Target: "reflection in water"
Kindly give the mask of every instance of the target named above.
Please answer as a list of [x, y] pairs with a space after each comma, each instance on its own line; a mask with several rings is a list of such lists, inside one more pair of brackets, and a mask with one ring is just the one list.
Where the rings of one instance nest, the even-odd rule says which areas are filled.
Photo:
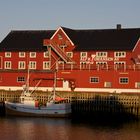
[[110, 122], [102, 121], [102, 122], [98, 120], [94, 121], [92, 120], [86, 121], [82, 121], [78, 119], [77, 120], [63, 119], [40, 118], [35, 118], [7, 117], [2, 117], [4, 118], [0, 118], [0, 140], [12, 140], [10, 139], [19, 140], [139, 140], [140, 138], [140, 122], [138, 121], [125, 121], [127, 122], [119, 121], [115, 122], [115, 120]]

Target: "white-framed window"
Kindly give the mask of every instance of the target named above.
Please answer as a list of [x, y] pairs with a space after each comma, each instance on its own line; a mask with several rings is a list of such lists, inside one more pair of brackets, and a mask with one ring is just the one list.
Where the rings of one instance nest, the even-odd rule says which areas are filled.
[[90, 83], [99, 83], [99, 77], [90, 77]]
[[44, 58], [49, 58], [49, 51], [45, 51], [44, 54]]
[[116, 65], [125, 65], [127, 63], [124, 61], [117, 61], [113, 63]]
[[80, 59], [83, 60], [87, 59], [87, 52], [81, 52], [80, 55]]
[[127, 77], [120, 77], [119, 79], [119, 83], [122, 84], [128, 84], [129, 82], [129, 78]]
[[140, 82], [135, 82], [135, 88], [140, 88]]
[[25, 69], [25, 61], [19, 61], [18, 64], [18, 69]]
[[11, 56], [11, 52], [5, 52], [5, 56], [6, 58], [10, 58]]
[[36, 61], [30, 61], [29, 64], [29, 69], [36, 69]]
[[30, 52], [30, 58], [36, 58], [36, 52]]
[[17, 82], [25, 82], [26, 80], [26, 78], [24, 77], [17, 77]]
[[74, 57], [73, 56], [73, 52], [66, 52], [67, 56], [70, 58]]
[[11, 69], [12, 66], [11, 61], [5, 61], [4, 64], [4, 68], [7, 69]]
[[50, 69], [50, 61], [43, 61], [43, 69]]
[[122, 51], [118, 52], [114, 52], [114, 57], [122, 58], [121, 57], [123, 58], [126, 57], [126, 52]]
[[96, 57], [107, 57], [107, 52], [96, 52]]
[[19, 57], [24, 58], [25, 56], [25, 52], [19, 52]]
[[107, 65], [107, 62], [96, 62], [96, 65]]

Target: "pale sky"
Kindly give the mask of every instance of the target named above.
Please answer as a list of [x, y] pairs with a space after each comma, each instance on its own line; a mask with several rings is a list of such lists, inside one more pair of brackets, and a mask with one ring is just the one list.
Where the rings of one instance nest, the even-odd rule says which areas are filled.
[[54, 30], [61, 26], [74, 29], [102, 29], [115, 28], [117, 24], [122, 24], [122, 28], [140, 28], [140, 0], [0, 0], [0, 41], [4, 39], [8, 33], [12, 30], [45, 30], [52, 29]]

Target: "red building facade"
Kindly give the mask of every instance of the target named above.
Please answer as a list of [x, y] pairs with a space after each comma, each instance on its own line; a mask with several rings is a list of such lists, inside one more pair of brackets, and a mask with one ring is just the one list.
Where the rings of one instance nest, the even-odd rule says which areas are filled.
[[53, 84], [54, 75], [53, 71], [57, 71], [57, 90], [64, 91], [90, 92], [115, 92], [120, 93], [127, 92], [140, 93], [140, 28], [130, 29], [114, 29], [92, 30], [76, 30], [60, 27], [56, 30], [40, 31], [11, 31], [4, 40], [0, 44], [0, 88], [8, 90], [17, 90], [22, 88], [26, 81], [27, 75], [27, 70], [29, 66], [30, 72], [30, 85], [32, 90], [37, 85], [37, 90], [52, 90]]

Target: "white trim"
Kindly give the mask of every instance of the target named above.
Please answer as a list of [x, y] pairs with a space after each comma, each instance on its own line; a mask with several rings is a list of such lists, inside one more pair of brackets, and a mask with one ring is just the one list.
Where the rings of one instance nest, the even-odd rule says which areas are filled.
[[[43, 61], [43, 70], [47, 70], [50, 69], [50, 63], [51, 65], [50, 61]], [[48, 67], [45, 67], [46, 64], [44, 63], [48, 63]]]
[[0, 69], [3, 69], [3, 57], [1, 56], [0, 55], [1, 62], [0, 66], [1, 65]]
[[[117, 58], [126, 58], [126, 51], [115, 51], [114, 53], [114, 57]], [[117, 53], [122, 53], [120, 54], [124, 53], [123, 57], [122, 55], [120, 56], [116, 56]]]
[[137, 46], [140, 41], [140, 38], [139, 38], [134, 47], [132, 51], [133, 52], [134, 52]]
[[57, 34], [59, 30], [61, 30], [70, 42], [74, 47], [74, 43], [72, 41], [64, 31], [62, 27], [59, 27], [50, 39], [53, 39], [56, 34]]
[[[36, 69], [36, 61], [29, 61], [29, 69]], [[33, 65], [32, 62], [33, 64], [34, 62], [34, 67], [30, 67]], [[31, 64], [32, 64], [32, 65], [31, 66]]]
[[[88, 92], [97, 93], [95, 92], [102, 93], [106, 93], [104, 92], [113, 93], [111, 94], [116, 93], [120, 94], [123, 93], [140, 93], [140, 89], [122, 89], [116, 88], [118, 89], [112, 88], [75, 88], [75, 90], [73, 91], [78, 92]], [[20, 86], [21, 87], [15, 86], [0, 86], [0, 89], [9, 90], [14, 90], [12, 91], [18, 90], [22, 90], [24, 89]], [[38, 87], [38, 90], [47, 91], [52, 91], [52, 87]], [[72, 90], [70, 88], [66, 90], [64, 90], [64, 88], [62, 87], [60, 88], [56, 88], [56, 91], [70, 91]], [[34, 90], [35, 87], [30, 87], [30, 90]]]

